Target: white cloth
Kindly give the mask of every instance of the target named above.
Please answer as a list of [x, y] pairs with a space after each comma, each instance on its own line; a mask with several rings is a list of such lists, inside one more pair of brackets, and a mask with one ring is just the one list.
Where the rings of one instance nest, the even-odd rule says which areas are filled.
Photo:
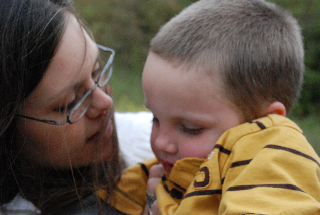
[[123, 113], [115, 112], [115, 119], [117, 130], [119, 142], [120, 152], [126, 162], [127, 166], [133, 165], [147, 159], [154, 157], [151, 147], [150, 143], [150, 139], [152, 124], [153, 114], [150, 112], [139, 112], [135, 113], [129, 112]]

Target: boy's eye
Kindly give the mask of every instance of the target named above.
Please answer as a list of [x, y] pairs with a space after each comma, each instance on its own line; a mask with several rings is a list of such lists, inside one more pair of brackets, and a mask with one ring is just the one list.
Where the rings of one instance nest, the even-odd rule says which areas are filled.
[[182, 124], [182, 128], [181, 128], [184, 133], [191, 135], [197, 135], [202, 133], [204, 129], [205, 128], [200, 128], [190, 127], [183, 125]]

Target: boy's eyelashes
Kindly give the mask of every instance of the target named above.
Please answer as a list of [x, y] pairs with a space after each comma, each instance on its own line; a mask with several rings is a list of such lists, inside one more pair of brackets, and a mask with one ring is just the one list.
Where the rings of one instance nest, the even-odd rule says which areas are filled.
[[181, 127], [182, 131], [187, 134], [192, 135], [197, 135], [202, 133], [204, 129], [205, 128], [197, 128], [191, 127], [193, 128], [183, 125], [182, 123]]
[[[201, 134], [204, 130], [204, 128], [200, 127], [196, 127], [192, 125], [186, 125], [182, 123], [178, 123], [178, 125], [183, 133], [185, 133], [189, 135], [196, 135]], [[155, 117], [153, 117], [152, 122], [155, 124], [159, 124], [159, 120]]]

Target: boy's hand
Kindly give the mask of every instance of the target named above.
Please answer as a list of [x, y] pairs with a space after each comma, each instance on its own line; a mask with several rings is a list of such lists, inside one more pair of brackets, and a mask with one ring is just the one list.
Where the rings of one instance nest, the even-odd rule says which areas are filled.
[[[164, 174], [163, 167], [161, 164], [156, 164], [151, 167], [149, 171], [149, 178], [147, 184], [147, 193], [155, 198], [156, 194], [156, 186], [159, 182]], [[149, 208], [148, 204], [145, 206], [144, 215], [160, 215], [159, 209], [158, 206], [156, 198], [154, 202], [150, 202], [151, 206], [151, 208]]]

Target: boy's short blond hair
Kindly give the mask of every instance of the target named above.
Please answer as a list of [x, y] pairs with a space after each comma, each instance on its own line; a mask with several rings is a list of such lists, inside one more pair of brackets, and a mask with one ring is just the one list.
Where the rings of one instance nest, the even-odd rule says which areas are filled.
[[171, 62], [177, 62], [187, 65], [197, 71], [218, 72], [226, 98], [241, 111], [247, 121], [258, 117], [264, 106], [273, 101], [280, 101], [285, 105], [287, 113], [291, 111], [300, 93], [304, 70], [304, 54], [302, 38], [298, 23], [290, 14], [274, 4], [260, 0], [201, 0], [188, 7], [162, 27], [158, 33], [152, 40], [150, 46], [150, 51]]

